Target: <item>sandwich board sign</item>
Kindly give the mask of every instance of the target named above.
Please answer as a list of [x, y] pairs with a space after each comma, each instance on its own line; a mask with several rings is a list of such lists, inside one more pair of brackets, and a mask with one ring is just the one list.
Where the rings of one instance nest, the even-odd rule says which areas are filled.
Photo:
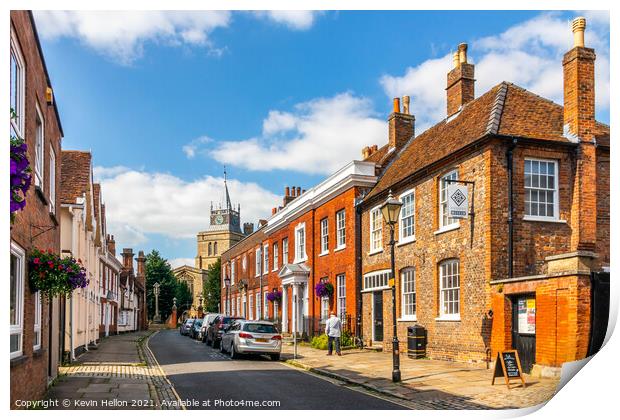
[[496, 377], [504, 376], [506, 385], [510, 390], [510, 381], [514, 379], [520, 379], [523, 387], [525, 387], [525, 383], [519, 357], [517, 350], [507, 350], [498, 352], [492, 382], [493, 386], [496, 378]]
[[447, 187], [447, 197], [448, 217], [452, 218], [463, 219], [468, 218], [468, 188], [466, 185], [462, 185], [451, 183]]

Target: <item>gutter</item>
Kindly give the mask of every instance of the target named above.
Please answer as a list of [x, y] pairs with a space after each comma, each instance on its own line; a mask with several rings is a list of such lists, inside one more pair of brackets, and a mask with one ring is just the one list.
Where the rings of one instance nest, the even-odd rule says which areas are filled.
[[361, 311], [362, 305], [362, 300], [361, 287], [362, 283], [361, 279], [362, 273], [362, 230], [361, 226], [362, 218], [362, 209], [360, 203], [356, 203], [355, 208], [355, 282], [356, 302], [355, 306], [356, 312], [356, 334], [357, 338], [361, 339], [362, 321]]

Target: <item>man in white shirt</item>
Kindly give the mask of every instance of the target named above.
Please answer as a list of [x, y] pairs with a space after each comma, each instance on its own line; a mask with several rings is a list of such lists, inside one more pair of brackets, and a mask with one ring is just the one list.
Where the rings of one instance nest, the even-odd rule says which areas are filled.
[[330, 314], [330, 318], [327, 320], [325, 332], [328, 337], [328, 351], [327, 355], [331, 357], [334, 341], [337, 355], [341, 356], [340, 344], [341, 328], [341, 320], [336, 316], [335, 312], [331, 311]]

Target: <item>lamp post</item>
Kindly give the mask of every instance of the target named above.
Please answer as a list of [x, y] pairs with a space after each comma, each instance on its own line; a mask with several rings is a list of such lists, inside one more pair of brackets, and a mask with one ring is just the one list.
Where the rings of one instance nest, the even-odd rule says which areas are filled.
[[153, 321], [156, 323], [161, 323], [161, 317], [159, 313], [158, 300], [159, 295], [160, 291], [160, 287], [159, 283], [156, 282], [153, 286], [153, 291], [155, 298], [155, 313]]
[[388, 198], [381, 207], [382, 216], [390, 228], [390, 240], [389, 244], [391, 248], [391, 277], [392, 299], [392, 311], [393, 333], [392, 345], [393, 363], [393, 367], [392, 378], [393, 382], [400, 382], [401, 378], [399, 354], [399, 342], [397, 334], [396, 313], [396, 292], [395, 281], [396, 277], [395, 272], [395, 251], [394, 228], [399, 216], [402, 203], [393, 197], [390, 189]]
[[226, 288], [226, 303], [227, 301], [226, 315], [230, 315], [230, 300], [229, 293], [230, 283], [230, 279], [229, 277], [225, 277], [224, 279], [224, 283]]

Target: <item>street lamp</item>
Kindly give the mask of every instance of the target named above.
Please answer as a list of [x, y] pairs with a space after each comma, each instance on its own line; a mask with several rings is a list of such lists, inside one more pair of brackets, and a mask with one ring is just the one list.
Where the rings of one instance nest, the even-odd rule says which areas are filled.
[[392, 305], [393, 338], [392, 342], [393, 366], [392, 378], [393, 382], [401, 382], [401, 377], [399, 355], [399, 341], [397, 335], [396, 312], [395, 263], [395, 252], [394, 227], [398, 219], [402, 205], [400, 201], [394, 198], [390, 189], [388, 198], [381, 207], [381, 210], [383, 218], [390, 228], [390, 240], [389, 244], [391, 248], [391, 271]]
[[226, 315], [230, 315], [230, 309], [231, 307], [229, 293], [230, 282], [231, 282], [229, 277], [225, 277], [224, 279], [224, 283], [226, 288], [226, 298], [227, 304]]

